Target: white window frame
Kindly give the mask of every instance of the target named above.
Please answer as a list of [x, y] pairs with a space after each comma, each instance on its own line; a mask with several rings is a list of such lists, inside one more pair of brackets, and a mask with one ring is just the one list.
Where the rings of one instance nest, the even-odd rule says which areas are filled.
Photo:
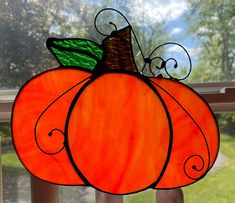
[[[228, 112], [235, 112], [235, 82], [219, 82], [215, 83], [197, 83], [187, 84], [195, 90], [208, 102], [212, 109], [215, 113]], [[17, 94], [18, 90], [0, 90], [0, 122], [10, 122], [12, 106], [15, 98]]]

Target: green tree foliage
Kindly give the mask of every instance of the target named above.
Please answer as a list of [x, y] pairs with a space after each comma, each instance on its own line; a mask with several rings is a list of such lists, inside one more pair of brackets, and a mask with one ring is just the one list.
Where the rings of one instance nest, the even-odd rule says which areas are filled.
[[[127, 6], [129, 9], [129, 17], [131, 20], [132, 25], [141, 46], [143, 53], [145, 57], [148, 57], [149, 55], [157, 46], [166, 42], [169, 40], [169, 36], [168, 36], [166, 31], [167, 27], [167, 19], [163, 18], [160, 22], [156, 18], [160, 16], [150, 16], [146, 11], [144, 6], [145, 2], [144, 0], [139, 0], [141, 1], [128, 1]], [[136, 40], [133, 40], [134, 50], [136, 62], [141, 72], [142, 65], [143, 67], [144, 62], [139, 49], [135, 41]], [[156, 51], [151, 58], [158, 56], [164, 57], [165, 51], [165, 47], [163, 47]], [[159, 62], [162, 62], [157, 60], [152, 62], [153, 63], [152, 68], [153, 71], [156, 75], [160, 73], [158, 69], [154, 68], [154, 64], [160, 66]], [[150, 72], [150, 70], [146, 67], [145, 71], [144, 72], [146, 75], [153, 76]], [[161, 15], [160, 12], [159, 15]]]
[[[25, 1], [18, 1], [10, 0], [8, 1], [1, 1], [0, 4], [0, 47], [1, 53], [0, 58], [1, 62], [0, 71], [1, 72], [0, 79], [0, 85], [3, 87], [13, 87], [17, 85], [15, 82], [21, 83], [25, 79], [36, 72], [36, 67], [34, 67], [35, 62], [41, 64], [42, 57], [38, 57], [39, 53], [43, 56], [40, 52], [44, 49], [42, 39], [48, 32], [46, 27], [42, 27], [42, 22], [47, 20], [41, 16], [42, 9], [33, 7], [33, 4], [30, 4]], [[36, 55], [32, 55], [33, 52]]]
[[[231, 81], [235, 81], [235, 11], [235, 0], [210, 0], [206, 1], [198, 0], [188, 0], [189, 4], [191, 8], [191, 11], [188, 17], [188, 21], [191, 25], [190, 32], [194, 35], [199, 38], [201, 44], [199, 44], [200, 48], [200, 54], [198, 67], [195, 68], [190, 78], [191, 83], [192, 82]], [[234, 129], [235, 123], [235, 114], [219, 114], [219, 121], [222, 131], [230, 134], [235, 135]]]
[[[187, 19], [191, 26], [190, 31], [192, 34], [199, 38], [201, 44], [199, 44], [200, 48], [199, 68], [194, 68], [195, 76], [192, 74], [193, 80], [208, 81], [228, 81], [235, 80], [235, 14], [235, 0], [210, 0], [206, 1], [198, 0], [188, 0], [191, 9], [189, 15]], [[205, 76], [198, 77], [198, 75], [202, 70], [206, 70]]]
[[23, 84], [28, 79], [39, 72], [48, 68], [56, 65], [45, 45], [46, 39], [51, 36], [56, 37], [62, 37], [66, 36], [69, 37], [78, 33], [81, 38], [88, 32], [88, 28], [83, 26], [89, 22], [89, 25], [93, 17], [90, 13], [94, 11], [91, 9], [86, 9], [89, 5], [84, 2], [83, 4], [74, 0], [58, 1], [60, 0], [31, 0], [25, 1], [21, 0], [17, 1], [13, 0], [4, 0], [0, 2], [0, 48], [1, 52], [0, 57], [1, 66], [0, 67], [0, 88], [16, 88]]
[[3, 140], [8, 137], [9, 137], [10, 133], [10, 127], [8, 123], [1, 123], [0, 128], [0, 136]]
[[[94, 17], [100, 9], [111, 5], [110, 1], [90, 1], [80, 0], [82, 1], [70, 0], [63, 1], [57, 0], [2, 0], [0, 3], [0, 63], [0, 88], [18, 88], [28, 79], [34, 75], [44, 70], [57, 64], [45, 46], [46, 39], [49, 37], [83, 37], [100, 42], [103, 37], [96, 32], [93, 23]], [[144, 52], [146, 55], [166, 36], [165, 31], [165, 27], [158, 22], [152, 22], [144, 17], [144, 12], [138, 13], [139, 19], [135, 18], [137, 15], [131, 11], [133, 6], [139, 6], [132, 3], [135, 1], [128, 1], [128, 3], [122, 0], [118, 0], [115, 4], [117, 8], [129, 19], [137, 34]], [[107, 19], [103, 18], [101, 23], [108, 24]], [[138, 49], [135, 44], [136, 56], [139, 56]], [[136, 58], [138, 63], [143, 59]], [[127, 25], [122, 21], [122, 25]], [[122, 19], [120, 17], [115, 20]], [[141, 22], [136, 22], [141, 20]]]

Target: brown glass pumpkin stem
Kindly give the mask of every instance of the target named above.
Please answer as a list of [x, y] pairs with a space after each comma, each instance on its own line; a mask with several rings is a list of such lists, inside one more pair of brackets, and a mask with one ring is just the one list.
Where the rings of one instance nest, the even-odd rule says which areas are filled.
[[115, 31], [109, 36], [103, 40], [102, 44], [104, 48], [104, 52], [105, 54], [104, 59], [104, 63], [103, 63], [101, 68], [104, 70], [126, 70], [130, 71], [137, 72], [136, 63], [135, 65], [134, 58], [132, 49], [131, 34], [131, 27], [129, 26], [117, 31]]

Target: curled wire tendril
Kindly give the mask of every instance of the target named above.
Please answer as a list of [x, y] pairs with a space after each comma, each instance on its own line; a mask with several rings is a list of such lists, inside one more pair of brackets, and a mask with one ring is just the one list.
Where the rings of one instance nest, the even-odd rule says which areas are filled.
[[[179, 80], [183, 80], [187, 78], [190, 74], [192, 69], [192, 62], [190, 57], [186, 49], [181, 45], [177, 43], [173, 42], [169, 42], [162, 44], [158, 46], [152, 51], [148, 57], [145, 57], [142, 49], [135, 33], [130, 23], [126, 17], [119, 11], [113, 8], [104, 8], [97, 13], [94, 20], [94, 25], [97, 32], [106, 37], [110, 35], [111, 34], [106, 34], [101, 31], [98, 27], [97, 20], [101, 13], [105, 12], [106, 11], [113, 11], [117, 13], [122, 16], [125, 21], [127, 22], [128, 26], [130, 26], [132, 32], [135, 40], [142, 56], [144, 63], [144, 64], [140, 72], [140, 74], [144, 75], [144, 71], [147, 65], [152, 75], [156, 77], [153, 70], [152, 69], [152, 61], [159, 59], [161, 60], [161, 64], [159, 68], [159, 66], [155, 66], [156, 69], [161, 70], [159, 69], [164, 69], [167, 75], [172, 79]], [[174, 65], [173, 67], [174, 69], [178, 68], [178, 64], [176, 59], [171, 57], [166, 60], [159, 56], [151, 58], [155, 51], [156, 51], [160, 48], [167, 45], [174, 45], [178, 46], [183, 49], [187, 56], [189, 61], [189, 70], [185, 76], [181, 78], [176, 78], [172, 76], [168, 70], [168, 69], [167, 65], [169, 61], [174, 61]], [[116, 24], [112, 22], [110, 22], [108, 23], [114, 27], [114, 30], [112, 31], [116, 31], [118, 30]]]
[[[177, 80], [183, 80], [187, 78], [190, 74], [192, 69], [192, 62], [189, 54], [185, 48], [181, 45], [177, 43], [173, 42], [168, 42], [163, 44], [162, 44], [156, 47], [150, 54], [148, 58], [145, 58], [145, 63], [142, 68], [141, 72], [145, 72], [144, 71], [147, 65], [148, 65], [150, 71], [155, 77], [155, 75], [152, 69], [152, 61], [157, 60], [155, 59], [160, 59], [161, 61], [161, 66], [155, 66], [156, 69], [161, 70], [159, 69], [164, 69], [167, 75], [171, 78]], [[152, 58], [151, 57], [155, 51], [156, 51], [160, 48], [167, 45], [176, 45], [183, 49], [186, 54], [188, 58], [189, 64], [189, 70], [185, 76], [181, 78], [176, 78], [171, 75], [168, 70], [167, 63], [170, 61], [174, 61], [174, 65], [173, 67], [174, 69], [178, 68], [178, 63], [176, 59], [171, 57], [166, 60], [160, 57], [156, 57]]]
[[[105, 8], [101, 10], [96, 14], [94, 21], [94, 25], [97, 32], [104, 36], [109, 36], [109, 34], [106, 34], [100, 31], [97, 24], [97, 20], [101, 13], [105, 12], [106, 11], [113, 11], [117, 13], [122, 16], [125, 21], [127, 22], [128, 26], [130, 26], [132, 32], [135, 40], [136, 40], [136, 42], [142, 56], [143, 60], [145, 59], [144, 54], [141, 47], [136, 35], [130, 23], [126, 17], [119, 11], [113, 8]], [[111, 22], [109, 22], [109, 24], [114, 26], [115, 30], [113, 31], [117, 31], [117, 27], [115, 23]]]

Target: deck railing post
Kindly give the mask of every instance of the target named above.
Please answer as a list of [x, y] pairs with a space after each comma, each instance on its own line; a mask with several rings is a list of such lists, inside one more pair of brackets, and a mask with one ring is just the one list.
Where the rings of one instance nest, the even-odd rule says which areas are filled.
[[96, 191], [96, 203], [123, 203], [123, 196], [119, 195], [114, 195], [108, 194], [98, 191]]
[[31, 203], [60, 203], [60, 190], [59, 186], [47, 183], [32, 176], [31, 177]]
[[1, 136], [0, 138], [0, 203], [3, 203], [3, 195], [2, 180], [2, 156], [1, 141]]
[[157, 190], [156, 195], [156, 203], [184, 203], [184, 200], [183, 193], [182, 189], [178, 188], [178, 189], [161, 190]]

